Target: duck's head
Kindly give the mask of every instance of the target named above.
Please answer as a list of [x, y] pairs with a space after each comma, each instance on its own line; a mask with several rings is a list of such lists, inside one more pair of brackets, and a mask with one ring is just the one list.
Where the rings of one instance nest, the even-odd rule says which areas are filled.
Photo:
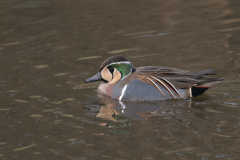
[[119, 55], [114, 56], [110, 57], [104, 61], [101, 65], [98, 73], [94, 76], [84, 81], [86, 82], [101, 81], [105, 81], [103, 82], [113, 84], [125, 78], [135, 71], [135, 69], [132, 64], [128, 61], [128, 59], [123, 56]]

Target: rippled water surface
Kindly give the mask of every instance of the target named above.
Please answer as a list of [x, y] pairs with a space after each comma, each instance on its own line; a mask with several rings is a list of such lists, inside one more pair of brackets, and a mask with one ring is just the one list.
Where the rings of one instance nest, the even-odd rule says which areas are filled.
[[[240, 2], [236, 0], [197, 0], [193, 1], [181, 0], [146, 0], [138, 1], [118, 0], [114, 1], [98, 0], [7, 0], [1, 0], [0, 5], [0, 129], [0, 159], [77, 159], [81, 160], [92, 159], [142, 159], [146, 160], [155, 159], [238, 159], [240, 155], [240, 56]], [[193, 71], [197, 71], [213, 68], [219, 76], [225, 78], [224, 82], [213, 87], [203, 95], [195, 98], [183, 100], [170, 100], [158, 102], [131, 103], [119, 102], [98, 93], [97, 89], [99, 82], [87, 83], [83, 81], [96, 73], [102, 61], [110, 56], [120, 54], [127, 57], [135, 67], [153, 65], [173, 67]]]

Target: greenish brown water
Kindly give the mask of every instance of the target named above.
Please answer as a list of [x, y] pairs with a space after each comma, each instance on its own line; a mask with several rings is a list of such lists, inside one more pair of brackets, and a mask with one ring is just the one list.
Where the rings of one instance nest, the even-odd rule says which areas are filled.
[[[14, 0], [2, 0], [0, 6], [0, 159], [71, 159], [75, 160], [110, 159], [122, 160], [127, 159], [145, 160], [156, 159], [239, 159], [240, 153], [240, 90], [240, 9], [240, 2], [232, 0], [202, 0], [188, 1], [184, 0], [156, 1], [133, 1], [119, 0], [113, 1], [81, 0], [50, 0], [46, 1]], [[226, 78], [223, 83], [215, 86], [201, 96], [185, 100], [170, 100], [158, 102], [130, 103], [120, 103], [97, 92], [98, 83], [85, 83], [84, 80], [94, 75], [97, 71], [102, 61], [115, 54], [121, 54], [127, 57], [135, 67], [153, 65], [173, 67], [193, 71], [198, 71], [206, 69], [214, 69], [219, 77]]]

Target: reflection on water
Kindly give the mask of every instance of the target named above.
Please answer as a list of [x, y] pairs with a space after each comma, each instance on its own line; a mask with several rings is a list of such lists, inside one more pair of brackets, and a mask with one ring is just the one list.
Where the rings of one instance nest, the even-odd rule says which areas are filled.
[[189, 100], [170, 100], [155, 102], [122, 102], [111, 98], [104, 95], [99, 96], [101, 97], [103, 105], [97, 109], [97, 117], [106, 118], [115, 121], [117, 120], [113, 118], [115, 117], [115, 116], [120, 114], [125, 115], [132, 118], [133, 119], [139, 120], [143, 120], [143, 119], [147, 120], [147, 118], [156, 115], [161, 116], [165, 116], [172, 115], [176, 113], [180, 112], [181, 108], [183, 107], [189, 110], [189, 107], [191, 107], [191, 103], [193, 103]]
[[[231, 0], [161, 1], [87, 1], [51, 0], [47, 1], [3, 0], [0, 4], [1, 21], [0, 30], [0, 126], [0, 159], [219, 159], [238, 159], [240, 150], [239, 143], [240, 138], [239, 133], [240, 81], [239, 68], [240, 64], [239, 51], [240, 21], [239, 2]], [[182, 100], [171, 100], [156, 102], [127, 103], [114, 100], [108, 97], [99, 96], [97, 91], [98, 83], [85, 84], [84, 80], [94, 74], [103, 60], [115, 54], [121, 54], [127, 57], [136, 67], [150, 65], [173, 67], [188, 70], [192, 72], [211, 68], [216, 70], [219, 77], [225, 78], [225, 82], [208, 90], [204, 95], [190, 99]]]

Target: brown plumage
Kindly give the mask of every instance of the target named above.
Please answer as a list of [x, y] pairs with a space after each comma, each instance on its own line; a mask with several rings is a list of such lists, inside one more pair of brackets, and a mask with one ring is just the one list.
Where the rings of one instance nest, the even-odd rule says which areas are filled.
[[[137, 79], [154, 86], [157, 89], [164, 95], [158, 86], [159, 85], [166, 89], [174, 98], [173, 92], [180, 96], [181, 98], [181, 96], [177, 90], [178, 89], [186, 89], [194, 87], [195, 88], [195, 92], [199, 90], [196, 88], [206, 88], [205, 92], [210, 86], [214, 84], [219, 83], [225, 79], [221, 78], [206, 78], [202, 76], [211, 75], [215, 75], [213, 70], [210, 69], [198, 72], [190, 72], [185, 70], [173, 68], [166, 67], [150, 66], [143, 66], [145, 67], [141, 67], [137, 68], [138, 74], [134, 77]], [[198, 93], [200, 94], [194, 94], [195, 96], [203, 93]]]

